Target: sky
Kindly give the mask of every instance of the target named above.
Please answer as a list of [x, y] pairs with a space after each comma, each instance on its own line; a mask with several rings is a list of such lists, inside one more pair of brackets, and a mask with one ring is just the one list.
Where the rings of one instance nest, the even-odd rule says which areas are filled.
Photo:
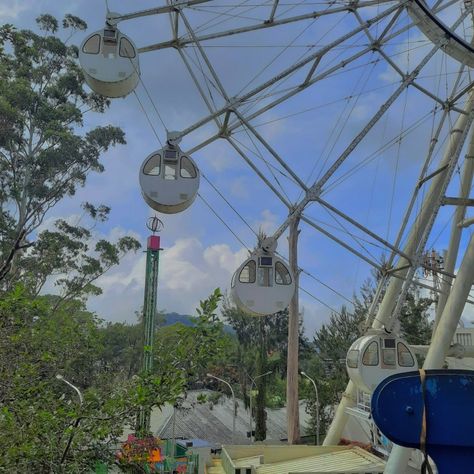
[[[217, 287], [228, 292], [232, 275], [256, 243], [254, 232], [273, 233], [286, 218], [289, 210], [225, 140], [217, 140], [192, 155], [200, 170], [239, 213], [235, 213], [207, 181], [201, 178], [200, 195], [189, 209], [179, 214], [158, 216], [163, 222], [158, 301], [159, 310], [188, 314]], [[141, 81], [135, 93], [114, 101], [106, 114], [86, 114], [82, 134], [95, 126], [110, 124], [123, 128], [128, 144], [113, 148], [101, 158], [106, 172], [90, 175], [86, 185], [71, 198], [63, 200], [51, 211], [42, 228], [50, 227], [56, 218], [79, 219], [81, 202], [104, 203], [113, 208], [108, 222], [96, 227], [96, 238], [116, 239], [130, 234], [146, 245], [148, 218], [154, 214], [142, 199], [137, 175], [141, 164], [165, 139], [165, 129], [181, 131], [209, 114], [206, 105], [176, 49], [170, 48], [140, 54]], [[400, 77], [378, 53], [370, 52], [253, 120], [254, 127], [302, 180], [311, 185], [341, 154], [381, 106], [400, 85]], [[441, 114], [433, 100], [411, 86], [404, 91], [324, 187], [323, 198], [388, 241], [394, 242]], [[353, 15], [342, 14], [204, 42], [205, 51], [230, 98], [261, 84], [308, 54], [344, 35], [358, 24]], [[300, 305], [308, 335], [327, 321], [332, 311], [348, 305], [372, 271], [369, 264], [303, 222], [299, 239], [299, 265], [313, 276], [301, 273]], [[130, 254], [97, 282], [104, 294], [90, 299], [87, 305], [105, 320], [134, 322], [143, 302], [145, 253]], [[3, 0], [0, 6], [0, 21], [35, 30], [35, 16], [48, 12], [61, 19], [67, 12], [82, 18], [88, 23], [87, 32], [76, 32], [69, 41], [79, 45], [85, 36], [103, 27], [106, 3], [89, 0], [59, 2], [52, 0]], [[259, 2], [243, 2], [244, 7], [230, 7], [238, 3], [228, 0], [185, 10], [186, 17], [199, 34], [241, 26], [263, 20], [271, 7], [251, 8]], [[300, 189], [270, 154], [242, 127], [231, 135], [273, 186], [293, 204], [301, 199]], [[372, 261], [381, 262], [387, 250], [354, 228], [313, 203], [304, 214]], [[411, 71], [430, 50], [430, 44], [419, 31], [411, 30], [387, 43], [385, 54], [403, 71]], [[172, 39], [167, 15], [159, 15], [122, 22], [118, 27], [140, 47]], [[459, 65], [439, 52], [420, 73], [419, 84], [443, 99], [448, 95]], [[363, 32], [324, 55], [317, 71], [324, 71], [367, 46], [368, 39]], [[213, 81], [204, 79], [206, 68], [195, 47], [184, 50], [209, 101], [217, 108], [225, 103]], [[448, 246], [450, 209], [442, 208], [427, 246], [440, 251]], [[243, 107], [247, 115], [303, 80], [308, 70], [294, 74], [269, 96]], [[217, 131], [212, 122], [183, 137], [182, 150], [194, 148]], [[109, 0], [109, 9], [123, 13], [154, 7], [162, 2]], [[281, 2], [277, 15], [303, 14], [320, 7], [312, 2]], [[434, 171], [445, 144], [447, 125], [442, 130], [428, 171]], [[385, 6], [361, 9], [361, 19], [378, 14]], [[278, 251], [288, 255], [286, 232], [279, 240]], [[457, 170], [449, 191], [456, 192], [460, 177]], [[386, 23], [371, 27], [371, 34], [380, 33]], [[409, 21], [404, 13], [397, 22], [400, 28]], [[419, 211], [423, 189], [414, 207]], [[231, 228], [232, 234], [215, 213]], [[454, 112], [447, 124], [456, 120]], [[53, 281], [46, 290], [54, 291]], [[452, 21], [448, 11], [443, 18]], [[470, 237], [467, 230], [463, 243]]]

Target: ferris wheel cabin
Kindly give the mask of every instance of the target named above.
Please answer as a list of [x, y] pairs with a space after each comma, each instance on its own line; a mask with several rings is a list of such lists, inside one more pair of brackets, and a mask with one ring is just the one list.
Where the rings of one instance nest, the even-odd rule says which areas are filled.
[[350, 348], [347, 354], [346, 363], [347, 370], [350, 378], [359, 390], [370, 394], [382, 380], [391, 375], [412, 371], [418, 369], [417, 359], [407, 343], [407, 342], [400, 338], [384, 334], [378, 334], [363, 336], [355, 341]]
[[247, 260], [240, 266], [233, 276], [231, 286], [231, 292], [233, 299], [239, 308], [252, 315], [258, 316], [274, 314], [287, 308], [295, 291], [295, 285], [293, 276], [284, 261], [277, 257], [271, 252], [266, 252], [262, 250], [258, 250]]
[[194, 200], [199, 189], [200, 173], [192, 158], [183, 154], [177, 146], [168, 145], [164, 148], [154, 152], [147, 157], [141, 166], [139, 180], [143, 197], [147, 204], [156, 211], [167, 214], [173, 214], [181, 212], [188, 208]]
[[88, 36], [80, 46], [79, 55], [79, 61], [87, 83], [94, 92], [104, 96], [114, 98], [126, 96], [134, 90], [138, 84], [140, 75], [138, 54], [137, 49], [130, 38], [120, 32], [117, 28], [107, 27]]

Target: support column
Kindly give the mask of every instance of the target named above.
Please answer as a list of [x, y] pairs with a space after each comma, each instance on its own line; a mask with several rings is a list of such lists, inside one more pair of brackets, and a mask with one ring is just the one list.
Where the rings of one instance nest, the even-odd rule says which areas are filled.
[[[439, 166], [442, 171], [432, 178], [431, 184], [423, 203], [422, 208], [411, 229], [405, 246], [403, 250], [406, 255], [415, 256], [418, 248], [433, 214], [439, 209], [446, 179], [450, 177], [449, 172], [458, 160], [466, 135], [467, 127], [471, 127], [474, 97], [472, 93], [464, 106], [465, 114], [460, 114], [450, 133], [449, 141]], [[378, 310], [372, 326], [377, 329], [390, 325], [393, 311], [395, 307], [404, 282], [403, 278], [406, 276], [410, 268], [410, 262], [401, 256], [395, 268], [399, 269], [396, 274], [401, 278], [391, 278]], [[348, 418], [346, 408], [353, 407], [357, 394], [357, 390], [354, 384], [349, 383], [337, 409], [334, 417], [325, 439], [322, 445], [338, 445]]]
[[[427, 356], [423, 365], [423, 369], [438, 369], [442, 368], [447, 353], [449, 349], [471, 288], [474, 281], [474, 234], [470, 240], [469, 245], [466, 252], [452, 288], [430, 345]], [[411, 450], [394, 445], [384, 472], [387, 474], [397, 474], [405, 472]]]
[[295, 291], [289, 306], [288, 341], [287, 370], [287, 435], [289, 444], [297, 444], [300, 440], [299, 417], [299, 394], [298, 390], [299, 378], [299, 277], [299, 273], [297, 255], [297, 242], [300, 231], [298, 229], [300, 219], [298, 215], [291, 222], [289, 228], [289, 260], [290, 266], [295, 282]]
[[[155, 323], [155, 319], [157, 304], [157, 291], [159, 264], [160, 242], [160, 237], [153, 235], [148, 238], [147, 245], [146, 268], [144, 298], [143, 318], [144, 330], [143, 366], [143, 372], [147, 374], [152, 372], [153, 365], [153, 350]], [[138, 415], [136, 431], [139, 438], [148, 436], [150, 431], [150, 421], [151, 409], [147, 407], [141, 409]]]
[[[458, 206], [454, 215], [451, 227], [451, 232], [449, 246], [444, 263], [444, 270], [453, 275], [458, 254], [460, 241], [462, 232], [462, 228], [458, 225], [465, 219], [466, 206]], [[459, 195], [460, 198], [468, 198], [470, 193], [473, 179], [474, 167], [474, 134], [471, 133], [471, 137], [468, 150], [465, 158]], [[433, 335], [444, 309], [452, 283], [452, 278], [446, 275], [441, 280], [440, 291], [436, 312], [435, 324], [433, 330]]]

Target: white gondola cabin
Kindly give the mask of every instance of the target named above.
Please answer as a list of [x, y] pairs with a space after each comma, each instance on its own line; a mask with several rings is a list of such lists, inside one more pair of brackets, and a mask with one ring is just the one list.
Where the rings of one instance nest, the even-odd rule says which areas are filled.
[[191, 205], [195, 198], [199, 189], [200, 175], [199, 171], [191, 157], [182, 153], [178, 146], [168, 144], [165, 148], [155, 151], [146, 158], [140, 169], [139, 180], [143, 197], [147, 204], [156, 211], [167, 214], [175, 214], [183, 211]]
[[362, 391], [370, 394], [382, 380], [391, 375], [398, 373], [413, 371], [418, 369], [417, 359], [407, 343], [403, 339], [383, 333], [362, 336], [354, 342], [347, 353], [346, 365], [349, 376], [354, 384]]
[[94, 92], [104, 96], [113, 98], [125, 96], [132, 92], [139, 82], [139, 61], [137, 49], [129, 37], [123, 34], [115, 27], [107, 27], [88, 36], [81, 45], [79, 51], [79, 61], [87, 83]]
[[239, 308], [253, 315], [270, 315], [287, 308], [294, 293], [295, 289], [294, 279], [289, 269], [283, 260], [275, 256], [274, 252], [266, 252], [261, 249], [257, 249], [238, 269], [233, 276], [231, 286], [231, 292], [233, 299]]
[[407, 9], [410, 16], [427, 38], [436, 44], [442, 42], [442, 48], [447, 54], [463, 64], [474, 67], [474, 48], [460, 36], [455, 33], [436, 16], [432, 13], [431, 9], [424, 0], [410, 0], [407, 4]]

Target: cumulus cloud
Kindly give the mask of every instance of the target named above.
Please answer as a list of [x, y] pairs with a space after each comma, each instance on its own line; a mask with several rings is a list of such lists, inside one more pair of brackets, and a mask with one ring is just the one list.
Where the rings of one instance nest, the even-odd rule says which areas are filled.
[[30, 8], [30, 2], [23, 0], [6, 0], [0, 4], [0, 19], [17, 19], [18, 15]]
[[[199, 301], [205, 298], [218, 286], [223, 292], [229, 287], [232, 274], [248, 254], [245, 248], [235, 252], [226, 244], [216, 244], [205, 247], [198, 238], [184, 238], [178, 240], [170, 247], [162, 251], [160, 261], [160, 269], [158, 289], [158, 308], [186, 314], [192, 314]], [[108, 320], [121, 320], [134, 321], [134, 312], [142, 308], [146, 257], [144, 253], [137, 256], [129, 255], [122, 261], [121, 265], [99, 279], [98, 284], [103, 290], [103, 295], [92, 300], [90, 306]]]

